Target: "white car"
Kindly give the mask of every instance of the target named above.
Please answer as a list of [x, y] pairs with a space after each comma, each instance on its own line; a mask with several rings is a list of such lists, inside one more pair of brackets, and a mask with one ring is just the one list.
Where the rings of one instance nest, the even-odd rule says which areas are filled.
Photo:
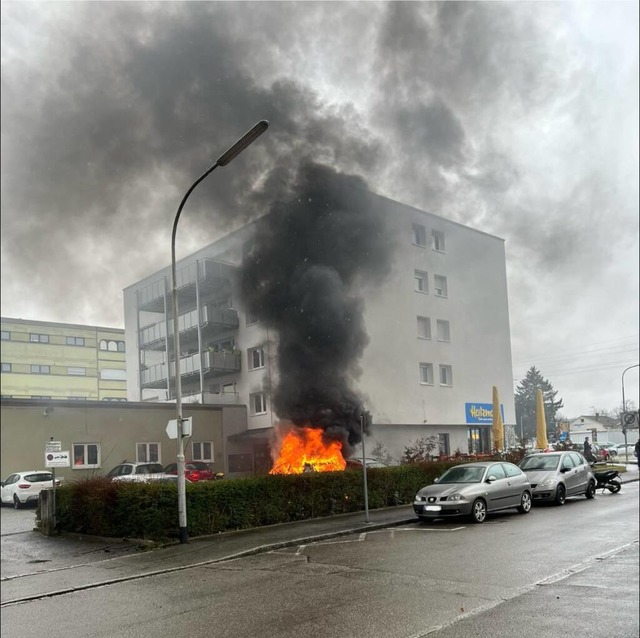
[[616, 446], [617, 454], [618, 458], [622, 456], [622, 457], [626, 456], [628, 459], [635, 460], [634, 451], [635, 444], [620, 444]]
[[152, 462], [143, 463], [123, 462], [111, 470], [106, 476], [114, 481], [146, 482], [161, 481], [175, 481], [177, 477], [164, 472], [163, 467], [160, 463]]
[[[44, 469], [39, 471], [30, 471], [13, 473], [0, 483], [0, 497], [2, 504], [12, 504], [17, 509], [29, 503], [36, 504], [39, 498], [40, 490], [53, 487], [53, 473]], [[60, 480], [56, 478], [56, 486], [60, 486]]]

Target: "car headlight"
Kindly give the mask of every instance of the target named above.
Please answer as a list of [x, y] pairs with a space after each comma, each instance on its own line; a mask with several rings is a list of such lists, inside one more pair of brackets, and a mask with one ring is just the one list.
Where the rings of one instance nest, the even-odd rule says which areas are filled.
[[550, 478], [538, 484], [539, 489], [540, 488], [551, 488], [555, 486], [558, 482], [558, 479], [554, 478]]
[[447, 501], [457, 501], [464, 500], [464, 498], [462, 494], [454, 494], [447, 497]]

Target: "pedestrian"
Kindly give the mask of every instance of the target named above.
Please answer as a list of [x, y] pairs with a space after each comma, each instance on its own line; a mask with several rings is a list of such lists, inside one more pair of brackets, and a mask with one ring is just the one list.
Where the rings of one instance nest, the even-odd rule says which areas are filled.
[[634, 447], [634, 454], [636, 457], [638, 466], [640, 469], [640, 438], [639, 438]]
[[591, 462], [595, 460], [593, 456], [591, 444], [590, 443], [588, 437], [585, 437], [584, 444], [584, 455], [587, 460], [587, 461]]

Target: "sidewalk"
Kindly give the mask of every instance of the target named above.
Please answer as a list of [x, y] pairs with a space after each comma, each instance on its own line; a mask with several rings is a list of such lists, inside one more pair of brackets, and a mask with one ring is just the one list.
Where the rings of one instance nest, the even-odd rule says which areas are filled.
[[[53, 596], [89, 588], [152, 576], [289, 547], [302, 545], [346, 535], [365, 532], [415, 522], [416, 518], [411, 504], [395, 507], [370, 510], [368, 523], [364, 511], [324, 518], [223, 533], [214, 536], [193, 538], [186, 544], [175, 544], [151, 550], [83, 564], [81, 557], [76, 557], [76, 563], [44, 569], [35, 573], [15, 575], [2, 580], [1, 597], [1, 606], [47, 596]], [[638, 465], [629, 465], [622, 477], [624, 483], [639, 481]], [[106, 546], [114, 540], [102, 539]]]

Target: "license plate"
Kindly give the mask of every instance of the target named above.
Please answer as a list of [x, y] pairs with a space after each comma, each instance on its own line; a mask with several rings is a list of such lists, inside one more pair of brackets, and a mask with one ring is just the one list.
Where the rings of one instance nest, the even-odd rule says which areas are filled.
[[427, 505], [425, 506], [424, 507], [424, 511], [434, 512], [441, 511], [441, 506], [437, 505]]

